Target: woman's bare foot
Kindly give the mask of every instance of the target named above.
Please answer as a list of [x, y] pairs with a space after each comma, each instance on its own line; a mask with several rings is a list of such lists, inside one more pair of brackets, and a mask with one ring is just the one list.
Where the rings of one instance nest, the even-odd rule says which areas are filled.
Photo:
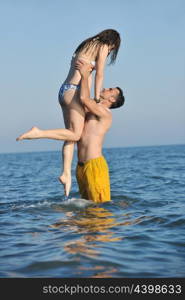
[[41, 131], [40, 129], [36, 127], [32, 127], [31, 130], [30, 130], [25, 133], [21, 135], [17, 138], [16, 137], [16, 141], [19, 141], [25, 139], [34, 139], [41, 138]]
[[64, 191], [66, 196], [67, 196], [68, 198], [69, 194], [71, 187], [71, 174], [64, 174], [64, 173], [59, 177], [59, 181], [64, 185]]

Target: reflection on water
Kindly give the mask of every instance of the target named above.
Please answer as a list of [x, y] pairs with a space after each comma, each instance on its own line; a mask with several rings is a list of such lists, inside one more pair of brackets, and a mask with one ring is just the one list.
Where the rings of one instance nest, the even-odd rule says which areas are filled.
[[90, 276], [93, 278], [107, 278], [112, 277], [113, 273], [115, 273], [119, 270], [117, 268], [113, 267], [97, 266], [93, 266], [95, 267], [79, 267], [79, 270], [78, 275], [84, 274], [82, 273], [85, 271], [93, 271], [97, 274]]
[[[64, 250], [68, 253], [74, 255], [78, 255], [82, 260], [84, 257], [94, 259], [101, 255], [102, 249], [102, 243], [118, 242], [124, 239], [123, 235], [120, 237], [114, 229], [121, 226], [126, 226], [136, 224], [142, 221], [145, 216], [133, 219], [134, 220], [127, 220], [131, 218], [131, 214], [126, 213], [122, 215], [122, 219], [126, 220], [123, 222], [118, 222], [113, 212], [106, 208], [100, 207], [89, 207], [82, 211], [72, 212], [65, 212], [65, 217], [49, 227], [65, 231], [66, 228], [68, 232], [71, 231], [80, 234], [80, 237], [74, 240], [70, 240], [65, 242], [64, 246]], [[94, 277], [112, 277], [111, 274], [117, 272], [117, 268], [111, 266], [107, 266], [95, 265], [97, 266], [85, 267], [79, 266], [77, 273], [79, 275], [83, 273], [82, 271], [87, 270], [96, 271], [96, 275], [91, 276]]]
[[107, 209], [100, 207], [90, 207], [82, 212], [78, 212], [74, 214], [70, 212], [66, 212], [66, 217], [58, 222], [50, 226], [51, 228], [65, 229], [65, 227], [68, 227], [68, 230], [72, 230], [79, 233], [83, 234], [83, 238], [84, 238], [86, 242], [99, 241], [103, 242], [119, 240], [119, 238], [112, 238], [113, 234], [109, 229], [118, 225], [114, 216], [114, 214]]
[[63, 201], [63, 190], [55, 177], [60, 170], [60, 161], [58, 152], [46, 152], [10, 154], [0, 154], [0, 163], [1, 178], [0, 185], [1, 213], [0, 224], [2, 241], [0, 255], [0, 277], [115, 277], [185, 277], [185, 260], [183, 235], [185, 222], [184, 212], [185, 208], [184, 188], [185, 176], [185, 145], [174, 146], [145, 147], [105, 149], [105, 153], [110, 169], [112, 202], [98, 205], [83, 199], [79, 199], [78, 187], [75, 178], [76, 159], [72, 167], [73, 183], [70, 200]]
[[[74, 215], [70, 212], [66, 212], [66, 218], [50, 226], [53, 228], [64, 229], [66, 225], [68, 229], [81, 234], [80, 238], [73, 241], [69, 241], [65, 242], [64, 248], [66, 252], [74, 255], [78, 255], [82, 258], [84, 257], [94, 259], [101, 254], [101, 242], [109, 242], [118, 241], [122, 239], [122, 238], [114, 236], [114, 233], [110, 229], [118, 224], [113, 213], [107, 209], [100, 207], [88, 207], [82, 212], [78, 212]], [[79, 265], [77, 272], [78, 277], [86, 271], [93, 271], [97, 274], [90, 277], [97, 277], [101, 278], [108, 277], [113, 277], [110, 275], [118, 270], [115, 268], [98, 265], [90, 267], [84, 267]]]

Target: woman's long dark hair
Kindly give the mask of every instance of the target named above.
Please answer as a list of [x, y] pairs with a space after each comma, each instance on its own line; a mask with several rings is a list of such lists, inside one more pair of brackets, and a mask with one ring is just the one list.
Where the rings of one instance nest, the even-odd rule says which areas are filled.
[[120, 35], [116, 30], [110, 29], [108, 29], [101, 32], [96, 35], [85, 40], [79, 45], [75, 51], [75, 53], [77, 53], [81, 51], [83, 48], [85, 51], [85, 52], [93, 45], [97, 47], [98, 46], [105, 45], [105, 44], [109, 46], [114, 46], [114, 47], [110, 52], [108, 55], [110, 54], [110, 64], [116, 63], [115, 62], [117, 56], [121, 41]]

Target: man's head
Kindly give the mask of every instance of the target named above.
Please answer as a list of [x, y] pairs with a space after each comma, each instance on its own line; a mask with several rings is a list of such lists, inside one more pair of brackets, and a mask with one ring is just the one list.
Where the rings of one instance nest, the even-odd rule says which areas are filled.
[[118, 87], [114, 88], [111, 88], [103, 89], [100, 94], [101, 103], [104, 104], [111, 109], [120, 107], [124, 104], [125, 100], [122, 89]]

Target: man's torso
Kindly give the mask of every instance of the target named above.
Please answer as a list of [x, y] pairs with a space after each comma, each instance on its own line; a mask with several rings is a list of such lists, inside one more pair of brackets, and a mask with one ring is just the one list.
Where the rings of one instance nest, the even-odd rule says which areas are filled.
[[105, 108], [107, 112], [106, 116], [100, 118], [89, 112], [86, 115], [83, 132], [80, 140], [78, 143], [78, 160], [84, 162], [90, 159], [96, 158], [101, 156], [102, 154], [102, 148], [104, 137], [106, 133], [110, 127], [112, 122], [112, 117], [111, 113], [109, 109]]

